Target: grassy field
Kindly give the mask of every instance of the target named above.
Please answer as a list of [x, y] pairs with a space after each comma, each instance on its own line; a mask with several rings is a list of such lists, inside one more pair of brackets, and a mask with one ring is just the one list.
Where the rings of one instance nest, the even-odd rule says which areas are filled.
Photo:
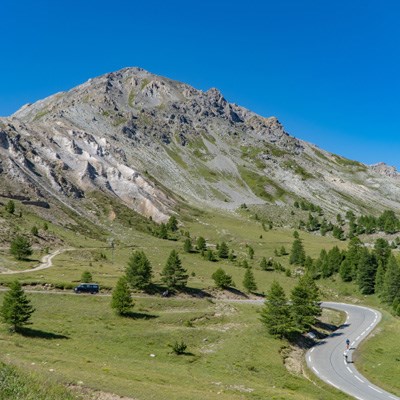
[[[293, 240], [293, 230], [280, 228], [265, 231], [260, 222], [247, 214], [210, 214], [184, 211], [182, 230], [189, 231], [192, 239], [201, 236], [206, 238], [209, 248], [215, 249], [217, 244], [224, 241], [234, 250], [237, 258], [234, 263], [226, 260], [215, 262], [206, 261], [199, 253], [188, 254], [183, 252], [184, 235], [175, 240], [163, 240], [136, 230], [134, 225], [129, 227], [117, 226], [115, 230], [115, 247], [113, 252], [102, 234], [98, 239], [49, 223], [49, 233], [62, 239], [58, 245], [54, 244], [49, 251], [59, 247], [74, 247], [53, 259], [53, 266], [45, 270], [20, 274], [17, 277], [24, 283], [64, 285], [69, 288], [65, 294], [30, 294], [37, 311], [33, 317], [33, 324], [25, 335], [10, 335], [5, 326], [0, 326], [1, 361], [16, 364], [30, 373], [49, 374], [62, 381], [141, 399], [266, 399], [342, 399], [349, 398], [317, 380], [312, 374], [307, 374], [314, 384], [303, 376], [289, 373], [283, 363], [286, 343], [269, 336], [258, 319], [259, 306], [185, 298], [138, 298], [131, 318], [120, 318], [113, 314], [109, 306], [110, 298], [105, 296], [72, 295], [70, 288], [77, 284], [83, 271], [88, 270], [103, 288], [112, 288], [123, 273], [130, 255], [134, 249], [144, 250], [153, 265], [155, 283], [160, 283], [160, 273], [171, 250], [178, 250], [184, 267], [189, 271], [189, 288], [213, 292], [212, 272], [221, 267], [232, 276], [239, 290], [243, 290], [242, 282], [245, 270], [238, 264], [246, 259], [253, 268], [259, 293], [265, 293], [274, 279], [278, 280], [288, 292], [297, 282], [294, 267], [289, 265], [288, 256], [277, 257], [274, 253], [283, 246], [289, 251]], [[399, 320], [386, 315], [382, 327], [386, 334], [379, 333], [365, 344], [381, 350], [364, 352], [357, 362], [367, 376], [380, 385], [400, 391], [396, 376], [387, 371], [398, 371], [396, 356], [395, 339], [400, 331]], [[340, 278], [335, 277], [319, 282], [324, 299], [363, 303], [379, 307], [378, 298], [359, 295], [353, 284], [341, 282]], [[348, 245], [329, 236], [325, 237], [299, 232], [308, 256], [317, 257], [322, 248], [329, 249], [336, 245], [343, 249]], [[4, 248], [0, 254], [2, 265], [12, 269], [30, 269], [44, 253], [37, 250], [29, 261], [16, 263]], [[290, 277], [285, 272], [263, 271], [258, 267], [262, 257], [273, 258], [292, 272]], [[176, 341], [184, 340], [188, 344], [187, 354], [182, 356], [173, 355], [169, 346]], [[30, 215], [25, 229], [34, 224], [41, 226], [40, 220]], [[9, 275], [0, 275], [0, 283], [6, 284], [16, 277]], [[254, 248], [254, 259], [249, 260], [246, 244]], [[385, 339], [393, 341], [389, 346]]]
[[400, 386], [399, 382], [400, 370], [400, 350], [399, 345], [400, 319], [395, 317], [384, 311], [382, 321], [375, 332], [371, 336], [368, 340], [361, 345], [357, 354], [356, 365], [358, 369], [374, 383], [380, 386], [388, 391], [400, 396]]
[[[337, 399], [346, 398], [325, 385], [317, 386], [311, 385], [304, 377], [289, 374], [284, 367], [280, 353], [287, 343], [270, 337], [258, 319], [259, 306], [201, 300], [163, 299], [137, 299], [133, 314], [126, 318], [117, 317], [109, 307], [110, 297], [39, 294], [30, 295], [37, 311], [34, 315], [33, 324], [24, 335], [10, 335], [4, 327], [0, 334], [0, 350], [6, 363], [16, 363], [27, 370], [45, 374], [51, 374], [69, 383], [85, 385], [106, 391], [141, 399], [207, 399], [321, 399]], [[188, 344], [187, 354], [179, 356], [173, 354], [169, 345], [182, 340]]]

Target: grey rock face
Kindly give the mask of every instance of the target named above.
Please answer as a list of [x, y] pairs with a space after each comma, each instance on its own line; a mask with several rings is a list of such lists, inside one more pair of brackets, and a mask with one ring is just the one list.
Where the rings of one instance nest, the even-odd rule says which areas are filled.
[[223, 209], [235, 209], [242, 203], [261, 204], [266, 201], [278, 204], [293, 203], [294, 199], [303, 198], [335, 213], [343, 209], [399, 208], [400, 190], [396, 172], [384, 167], [369, 167], [329, 153], [289, 135], [275, 117], [264, 118], [244, 108], [228, 102], [218, 90], [213, 88], [204, 92], [185, 84], [154, 75], [140, 68], [128, 68], [92, 79], [68, 92], [59, 93], [38, 102], [24, 106], [9, 118], [0, 119], [0, 180], [17, 193], [29, 192], [48, 199], [53, 197], [83, 214], [88, 213], [83, 201], [90, 192], [99, 190], [137, 211], [158, 221], [165, 221], [180, 197], [193, 204]]

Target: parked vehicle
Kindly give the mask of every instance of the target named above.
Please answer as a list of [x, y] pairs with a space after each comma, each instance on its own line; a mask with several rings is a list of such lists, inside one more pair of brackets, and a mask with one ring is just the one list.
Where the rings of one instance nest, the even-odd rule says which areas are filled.
[[99, 292], [100, 288], [98, 284], [92, 283], [82, 283], [80, 284], [74, 288], [74, 292], [77, 293], [89, 293], [94, 294]]

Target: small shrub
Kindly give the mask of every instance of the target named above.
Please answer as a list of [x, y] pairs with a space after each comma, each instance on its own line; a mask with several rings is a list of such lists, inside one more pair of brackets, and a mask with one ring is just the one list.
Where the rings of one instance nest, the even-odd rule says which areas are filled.
[[171, 347], [173, 352], [177, 355], [181, 355], [184, 354], [187, 348], [187, 346], [185, 342], [181, 341], [182, 342], [175, 341], [175, 343], [169, 346]]

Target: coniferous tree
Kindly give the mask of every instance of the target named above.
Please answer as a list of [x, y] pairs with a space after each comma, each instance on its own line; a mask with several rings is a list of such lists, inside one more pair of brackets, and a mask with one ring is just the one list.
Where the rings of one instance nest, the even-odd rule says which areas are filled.
[[13, 200], [9, 200], [5, 206], [6, 213], [7, 212], [11, 214], [14, 214], [15, 210], [15, 204]]
[[263, 257], [260, 263], [260, 268], [265, 271], [268, 270], [268, 266], [267, 262], [266, 257]]
[[151, 283], [152, 275], [152, 268], [150, 263], [147, 257], [143, 251], [134, 251], [128, 260], [128, 264], [126, 268], [126, 279], [128, 284], [134, 289], [144, 290], [148, 288]]
[[298, 284], [293, 289], [291, 293], [291, 305], [290, 309], [295, 327], [298, 332], [302, 333], [308, 330], [311, 326], [315, 324], [317, 316], [321, 315], [321, 308], [319, 305], [320, 298], [319, 297], [319, 289], [310, 275], [306, 274], [300, 278]]
[[202, 251], [206, 250], [207, 246], [206, 244], [206, 240], [201, 236], [197, 238], [196, 242], [196, 246], [197, 250]]
[[348, 282], [352, 281], [353, 277], [353, 273], [352, 266], [349, 260], [347, 258], [343, 260], [340, 266], [339, 273], [341, 277], [344, 282]]
[[205, 253], [205, 258], [209, 261], [213, 262], [217, 261], [215, 257], [214, 252], [210, 249], [208, 249]]
[[232, 277], [225, 272], [222, 268], [218, 268], [212, 275], [212, 279], [214, 280], [215, 284], [218, 288], [224, 289], [229, 287], [234, 286], [234, 284], [232, 280]]
[[384, 281], [382, 292], [381, 296], [383, 301], [391, 305], [396, 299], [400, 299], [400, 268], [394, 256], [390, 256], [387, 266]]
[[193, 251], [193, 247], [192, 242], [190, 238], [186, 238], [184, 244], [184, 251], [187, 253], [191, 253]]
[[386, 265], [391, 254], [391, 249], [389, 244], [388, 241], [382, 238], [379, 238], [375, 241], [374, 246], [374, 253], [377, 259], [378, 263], [382, 264], [384, 270], [386, 270]]
[[19, 281], [13, 281], [10, 286], [10, 290], [5, 293], [2, 305], [0, 309], [0, 314], [2, 319], [5, 323], [10, 325], [10, 330], [15, 332], [19, 331], [22, 326], [28, 324], [31, 316], [35, 310], [31, 305], [30, 300], [26, 296]]
[[261, 312], [261, 320], [265, 325], [270, 334], [276, 336], [283, 338], [289, 338], [295, 330], [293, 323], [289, 305], [284, 291], [281, 285], [276, 281], [274, 281], [271, 286], [270, 290], [268, 291], [266, 300], [263, 308]]
[[174, 215], [169, 218], [169, 219], [166, 226], [168, 230], [173, 231], [171, 232], [176, 232], [178, 229], [178, 223], [177, 219]]
[[248, 252], [250, 259], [253, 259], [254, 257], [254, 251], [253, 247], [249, 246], [248, 247]]
[[22, 236], [16, 236], [12, 241], [10, 247], [10, 253], [18, 260], [23, 260], [25, 259], [32, 254], [32, 251], [31, 246], [27, 238], [26, 238]]
[[159, 238], [164, 239], [168, 239], [168, 229], [166, 225], [167, 224], [161, 223], [158, 230], [157, 235]]
[[181, 261], [176, 251], [172, 250], [168, 258], [165, 266], [162, 272], [162, 279], [169, 289], [175, 290], [176, 289], [181, 289], [185, 287], [187, 283], [188, 277], [187, 272], [182, 266]]
[[89, 283], [93, 281], [93, 278], [91, 272], [86, 270], [86, 271], [83, 272], [81, 276], [81, 282], [84, 283]]
[[285, 247], [283, 246], [281, 246], [280, 253], [281, 256], [285, 256], [289, 254], [288, 253]]
[[300, 239], [295, 239], [293, 242], [290, 254], [289, 263], [291, 264], [300, 265], [304, 265], [306, 255], [305, 254], [304, 248], [302, 243]]
[[376, 272], [375, 281], [375, 293], [376, 293], [381, 296], [384, 286], [386, 270], [386, 266], [385, 268], [382, 263], [378, 261], [378, 267]]
[[39, 232], [38, 229], [36, 225], [34, 225], [31, 229], [31, 234], [35, 236], [37, 236]]
[[334, 273], [338, 272], [343, 258], [341, 253], [338, 247], [334, 246], [327, 254], [326, 261], [323, 265], [322, 273], [322, 277], [325, 278], [332, 276]]
[[112, 292], [112, 296], [111, 307], [116, 310], [117, 314], [123, 316], [128, 315], [134, 305], [129, 288], [127, 280], [125, 276], [122, 276], [117, 282], [116, 286]]
[[254, 275], [251, 269], [252, 268], [246, 268], [245, 275], [244, 273], [243, 285], [247, 292], [254, 292], [256, 289], [257, 291], [257, 285], [255, 280]]
[[377, 263], [376, 259], [374, 255], [369, 253], [368, 248], [367, 250], [364, 246], [360, 251], [358, 263], [357, 283], [361, 293], [364, 294], [373, 294], [375, 289], [375, 280], [377, 267]]
[[221, 258], [225, 259], [228, 258], [229, 254], [229, 249], [227, 244], [225, 243], [227, 242], [223, 242], [219, 245], [218, 252], [218, 257]]

